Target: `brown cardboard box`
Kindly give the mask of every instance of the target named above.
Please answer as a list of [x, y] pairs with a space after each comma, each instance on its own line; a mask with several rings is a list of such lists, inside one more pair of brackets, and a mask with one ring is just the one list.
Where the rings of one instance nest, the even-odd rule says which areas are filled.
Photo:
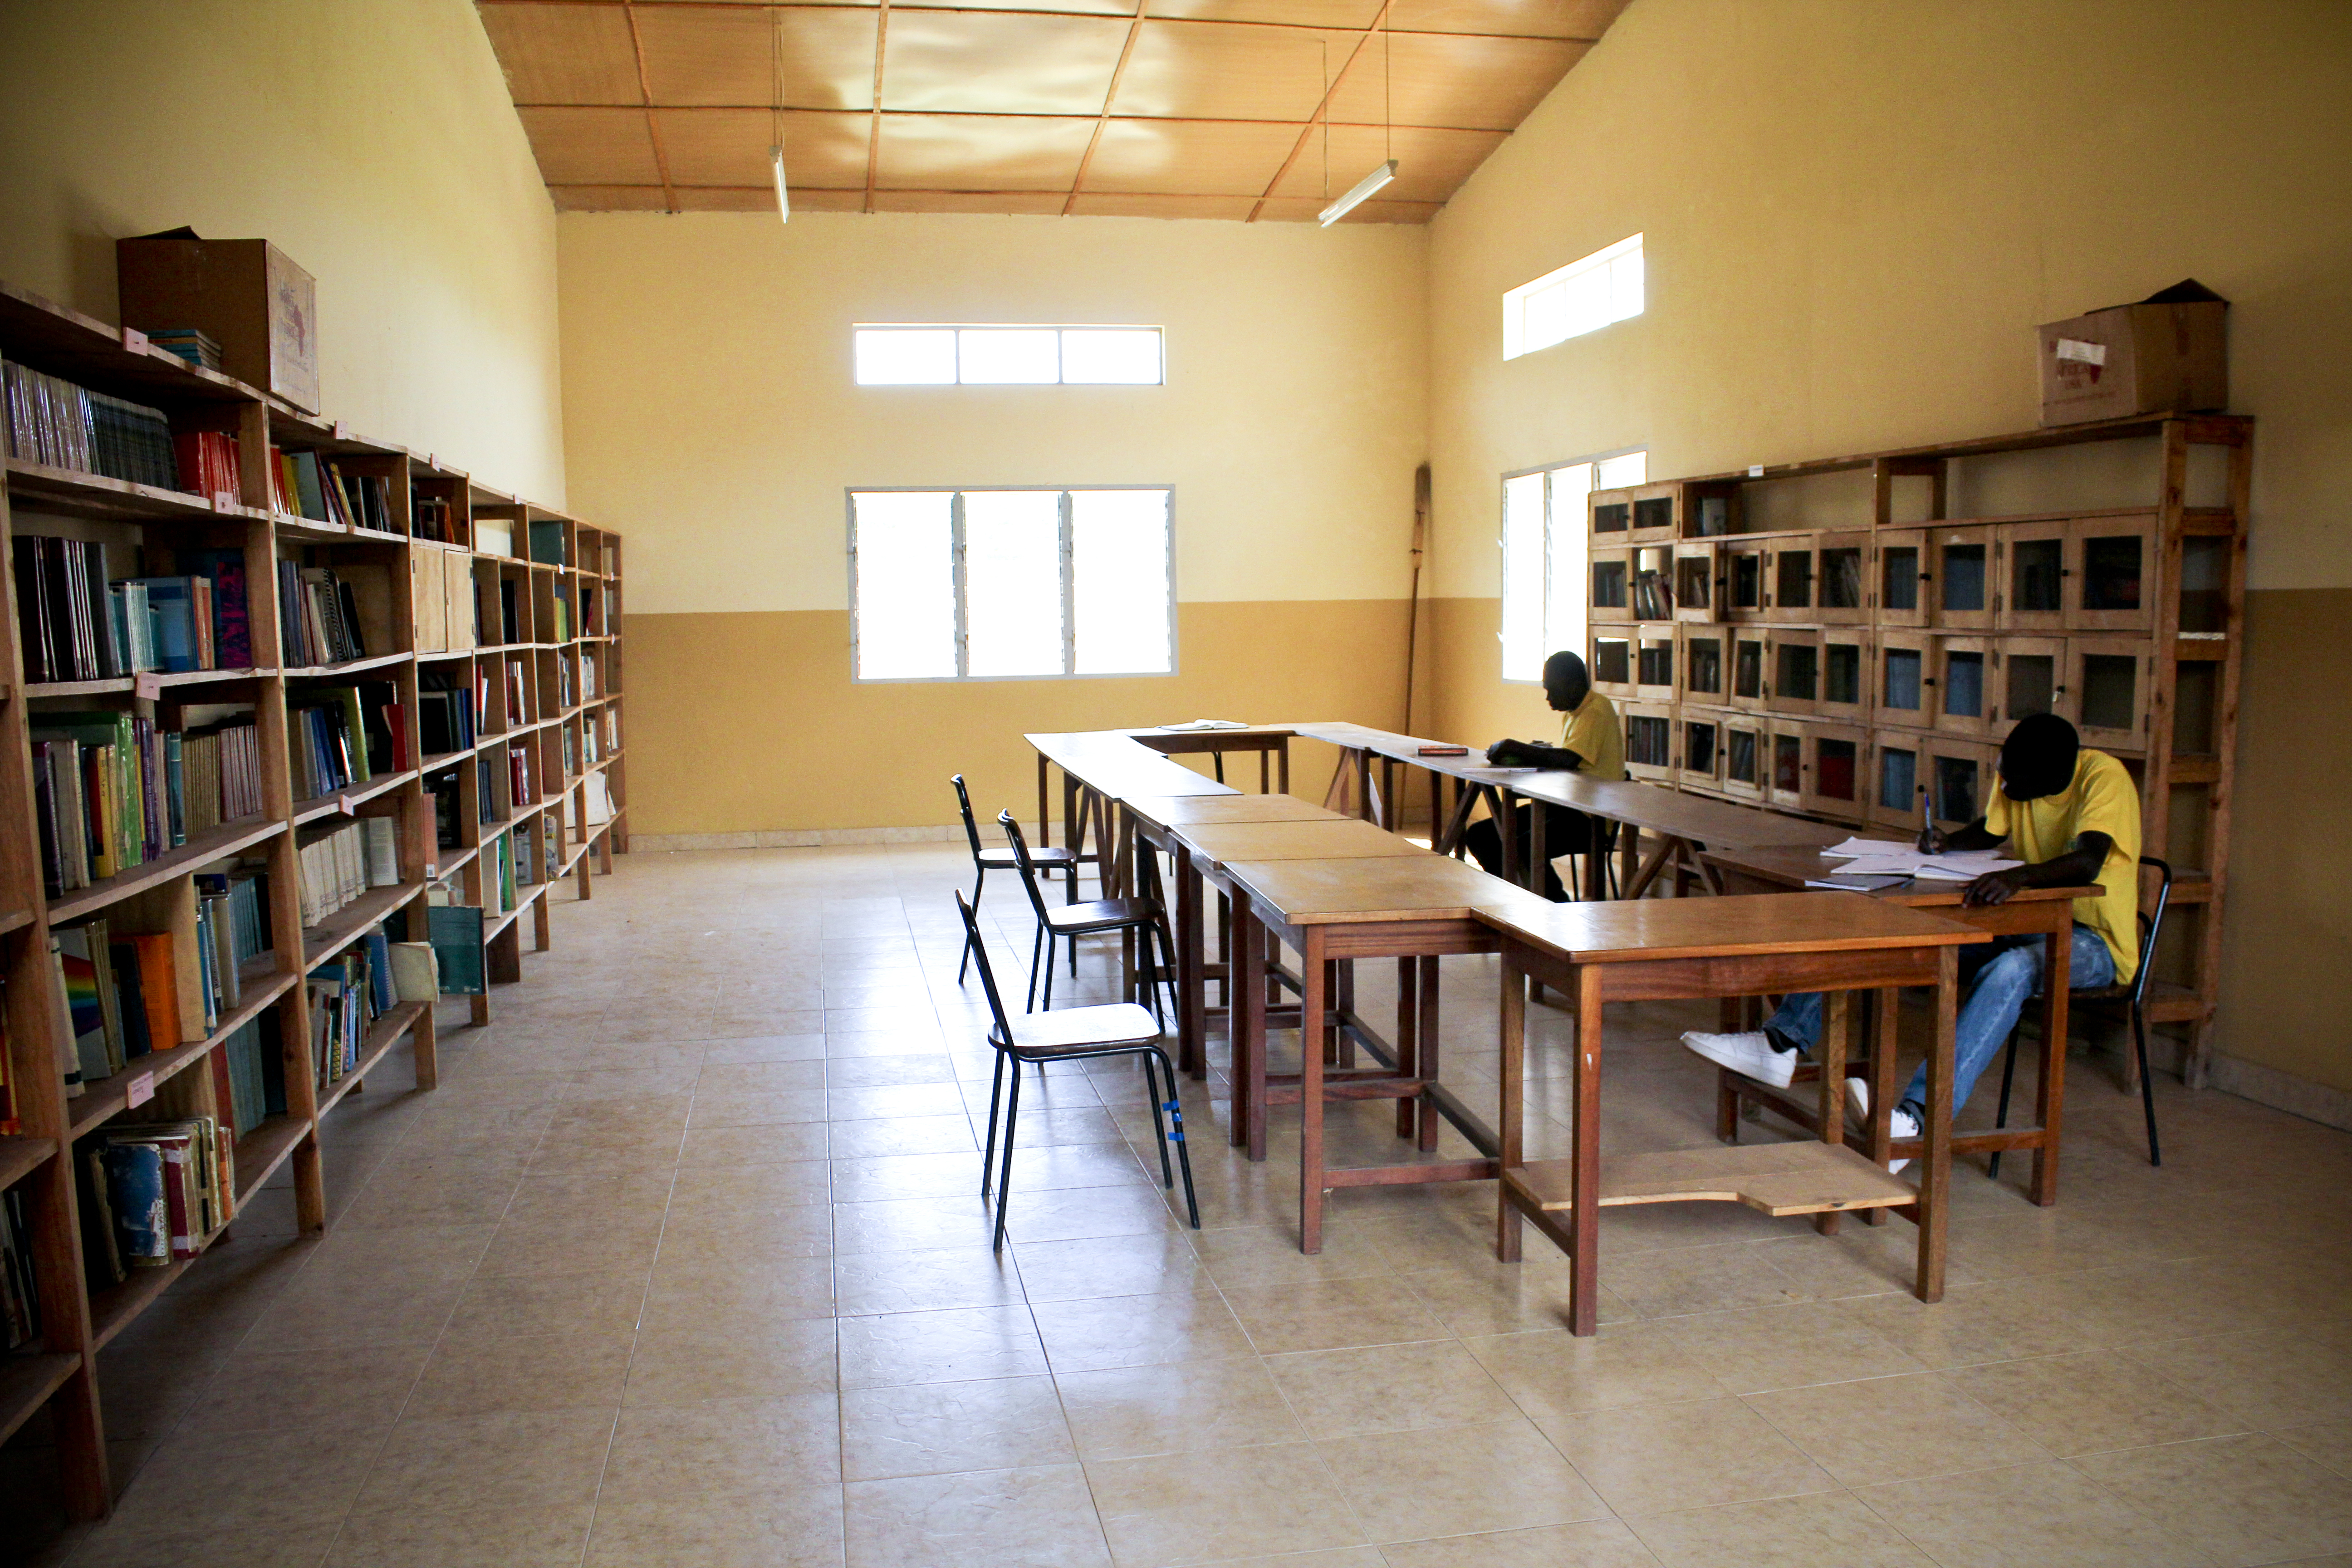
[[2161, 412], [2225, 409], [2228, 404], [2225, 300], [2193, 280], [2185, 280], [2140, 302], [2110, 308], [2040, 327], [2041, 424], [2046, 427]]
[[220, 343], [223, 372], [306, 412], [319, 411], [315, 281], [310, 275], [265, 239], [205, 240], [184, 228], [117, 241], [119, 305], [122, 325], [147, 332], [194, 326]]

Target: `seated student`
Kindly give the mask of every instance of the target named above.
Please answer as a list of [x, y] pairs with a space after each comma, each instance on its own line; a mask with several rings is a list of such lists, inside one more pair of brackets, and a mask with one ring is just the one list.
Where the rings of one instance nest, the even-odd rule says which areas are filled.
[[[1491, 745], [1485, 753], [1490, 764], [1573, 771], [1601, 780], [1626, 779], [1622, 724], [1610, 699], [1592, 690], [1585, 662], [1574, 652], [1559, 651], [1546, 659], [1542, 682], [1549, 708], [1564, 715], [1559, 747], [1506, 738]], [[1546, 803], [1546, 857], [1587, 852], [1596, 826], [1584, 813]], [[1503, 863], [1500, 826], [1490, 816], [1473, 825], [1465, 832], [1464, 846], [1487, 873], [1500, 875]], [[1534, 803], [1522, 803], [1517, 811], [1517, 854], [1523, 865], [1531, 852]], [[1567, 894], [1549, 863], [1543, 868], [1542, 893], [1554, 901], [1566, 901]]]
[[[2070, 983], [2076, 990], [2129, 982], [2137, 965], [2137, 866], [2142, 837], [2137, 789], [2118, 761], [2081, 746], [2073, 724], [2044, 713], [2019, 721], [2000, 747], [1998, 783], [1984, 816], [1952, 836], [1923, 828], [1917, 846], [1925, 853], [1992, 848], [2007, 839], [2024, 866], [1979, 877], [1964, 890], [1968, 905], [2000, 905], [2020, 889], [2097, 883], [2102, 894], [2074, 900]], [[1960, 949], [1962, 979], [1973, 978], [1958, 1017], [1952, 1105], [1957, 1111], [2015, 1027], [2027, 997], [2042, 988], [2045, 938], [2034, 934], [2006, 937]], [[1790, 1084], [1800, 1055], [1817, 1042], [1823, 1007], [1819, 993], [1788, 995], [1760, 1032], [1682, 1035], [1683, 1043], [1696, 1053], [1767, 1084]], [[1927, 1092], [1924, 1063], [1912, 1078], [1890, 1120], [1894, 1138], [1916, 1138], [1923, 1126]], [[1868, 1114], [1866, 1081], [1850, 1077], [1845, 1086], [1846, 1100], [1857, 1118]]]

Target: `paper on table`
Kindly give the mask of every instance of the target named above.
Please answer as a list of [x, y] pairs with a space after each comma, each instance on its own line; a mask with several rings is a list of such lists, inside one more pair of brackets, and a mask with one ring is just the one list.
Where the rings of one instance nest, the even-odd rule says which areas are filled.
[[1962, 852], [1934, 856], [1907, 851], [1850, 857], [1838, 874], [1851, 876], [1884, 876], [1966, 881], [1988, 873], [2009, 869], [2022, 865], [2021, 861], [2001, 858], [1984, 852]]
[[1158, 726], [1160, 731], [1168, 732], [1243, 730], [1250, 727], [1244, 721], [1206, 719], [1200, 719], [1191, 721]]
[[1899, 875], [1875, 875], [1861, 876], [1842, 874], [1809, 880], [1803, 885], [1808, 889], [1872, 892], [1900, 885], [1912, 879]]

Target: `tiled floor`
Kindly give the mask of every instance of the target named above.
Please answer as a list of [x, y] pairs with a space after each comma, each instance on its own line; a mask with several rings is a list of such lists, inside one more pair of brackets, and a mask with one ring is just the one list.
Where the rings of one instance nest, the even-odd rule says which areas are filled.
[[[1204, 1230], [1183, 1229], [1161, 1197], [1139, 1074], [1126, 1062], [1030, 1080], [1006, 1256], [991, 1257], [975, 1178], [989, 1076], [976, 996], [955, 983], [957, 853], [929, 847], [627, 857], [499, 1004], [493, 1028], [446, 1032], [441, 1089], [415, 1095], [396, 1063], [338, 1114], [327, 1162], [338, 1213], [326, 1240], [294, 1240], [280, 1194], [107, 1352], [105, 1390], [123, 1498], [104, 1528], [55, 1535], [36, 1434], [6, 1454], [9, 1533], [73, 1567], [835, 1565], [1286, 1563], [1294, 1568], [1631, 1568], [1637, 1564], [2352, 1564], [2352, 1138], [2221, 1096], [2162, 1092], [2168, 1164], [2151, 1171], [2106, 1057], [2074, 1061], [2063, 1204], [2042, 1212], [1971, 1165], [1957, 1173], [1950, 1295], [1928, 1309], [1902, 1291], [1910, 1227], [1851, 1226], [1836, 1239], [1726, 1205], [1610, 1211], [1603, 1226], [1604, 1332], [1582, 1342], [1559, 1330], [1560, 1260], [1533, 1237], [1523, 1267], [1492, 1261], [1490, 1186], [1342, 1194], [1321, 1256], [1296, 1252], [1290, 1148], [1253, 1168], [1225, 1146], [1223, 1080], [1187, 1085]], [[1712, 1087], [1673, 1035], [1705, 1014], [1649, 1007], [1612, 1014], [1604, 1138], [1623, 1148], [1706, 1143]], [[1492, 1105], [1492, 966], [1446, 960], [1449, 1078]], [[990, 903], [1008, 974], [1028, 950], [1025, 912], [1001, 890]], [[1334, 1118], [1348, 1150], [1392, 1152], [1383, 1107]], [[1538, 1074], [1557, 1071], [1566, 1020], [1540, 1011]], [[1531, 1104], [1558, 1108], [1556, 1079], [1537, 1079]]]

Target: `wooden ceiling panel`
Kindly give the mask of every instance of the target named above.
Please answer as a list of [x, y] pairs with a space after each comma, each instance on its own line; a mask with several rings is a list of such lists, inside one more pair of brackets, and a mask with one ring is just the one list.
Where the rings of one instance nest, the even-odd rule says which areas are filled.
[[1096, 121], [1074, 117], [886, 114], [882, 121], [877, 186], [900, 190], [1069, 192], [1094, 132]]
[[1086, 193], [1156, 194], [1199, 195], [1255, 195], [1264, 192], [1297, 141], [1298, 126], [1289, 124], [1124, 119], [1108, 121], [1087, 174]]
[[[1024, 11], [1132, 17], [1135, 8], [1134, 0], [923, 0], [923, 8]], [[894, 5], [893, 17], [903, 14]]]
[[558, 211], [667, 211], [665, 194], [659, 185], [581, 185], [550, 184], [549, 190]]
[[1629, 0], [1393, 0], [1386, 26], [1395, 30], [1598, 40]]
[[1130, 25], [1108, 16], [1045, 16], [987, 11], [894, 11], [890, 15], [882, 84], [883, 107], [890, 110], [1099, 116]]
[[1231, 220], [1245, 220], [1256, 198], [1245, 196], [1081, 193], [1074, 198], [1071, 208], [1072, 216], [1129, 216]]
[[660, 184], [661, 179], [644, 110], [595, 107], [574, 108], [522, 108], [518, 110], [545, 180], [551, 184]]
[[1146, 21], [1141, 26], [1112, 111], [1120, 115], [1292, 121], [1294, 141], [1297, 123], [1313, 114], [1326, 89], [1327, 75], [1338, 77], [1360, 34], [1206, 22]]
[[785, 107], [823, 110], [871, 108], [877, 11], [855, 5], [789, 5], [774, 7], [646, 6], [636, 12], [649, 87], [656, 105], [768, 106], [777, 101], [772, 32], [780, 28], [782, 35], [782, 100]]
[[480, 14], [516, 103], [638, 105], [642, 100], [626, 14], [616, 7], [562, 4], [483, 5]]
[[1360, 30], [1371, 26], [1380, 13], [1380, 0], [1150, 0], [1148, 15], [1153, 17]]
[[1404, 127], [1389, 133], [1380, 127], [1340, 125], [1329, 129], [1328, 195], [1326, 191], [1325, 139], [1320, 127], [1311, 135], [1307, 148], [1275, 189], [1276, 196], [1315, 198], [1322, 205], [1349, 189], [1392, 153], [1400, 163], [1398, 175], [1381, 193], [1383, 200], [1443, 203], [1507, 137], [1503, 132]]
[[[772, 183], [769, 155], [778, 117], [762, 109], [667, 109], [655, 111], [673, 182], [678, 185], [767, 187]], [[788, 184], [864, 188], [872, 116], [868, 113], [787, 110], [782, 116]]]
[[963, 213], [1024, 216], [1059, 216], [1066, 198], [1063, 193], [918, 191], [876, 192], [874, 211], [908, 213]]
[[1590, 46], [1558, 39], [1476, 37], [1450, 35], [1401, 33], [1375, 35], [1356, 56], [1333, 98], [1329, 117], [1341, 123], [1419, 125], [1511, 131], [1535, 107]]

